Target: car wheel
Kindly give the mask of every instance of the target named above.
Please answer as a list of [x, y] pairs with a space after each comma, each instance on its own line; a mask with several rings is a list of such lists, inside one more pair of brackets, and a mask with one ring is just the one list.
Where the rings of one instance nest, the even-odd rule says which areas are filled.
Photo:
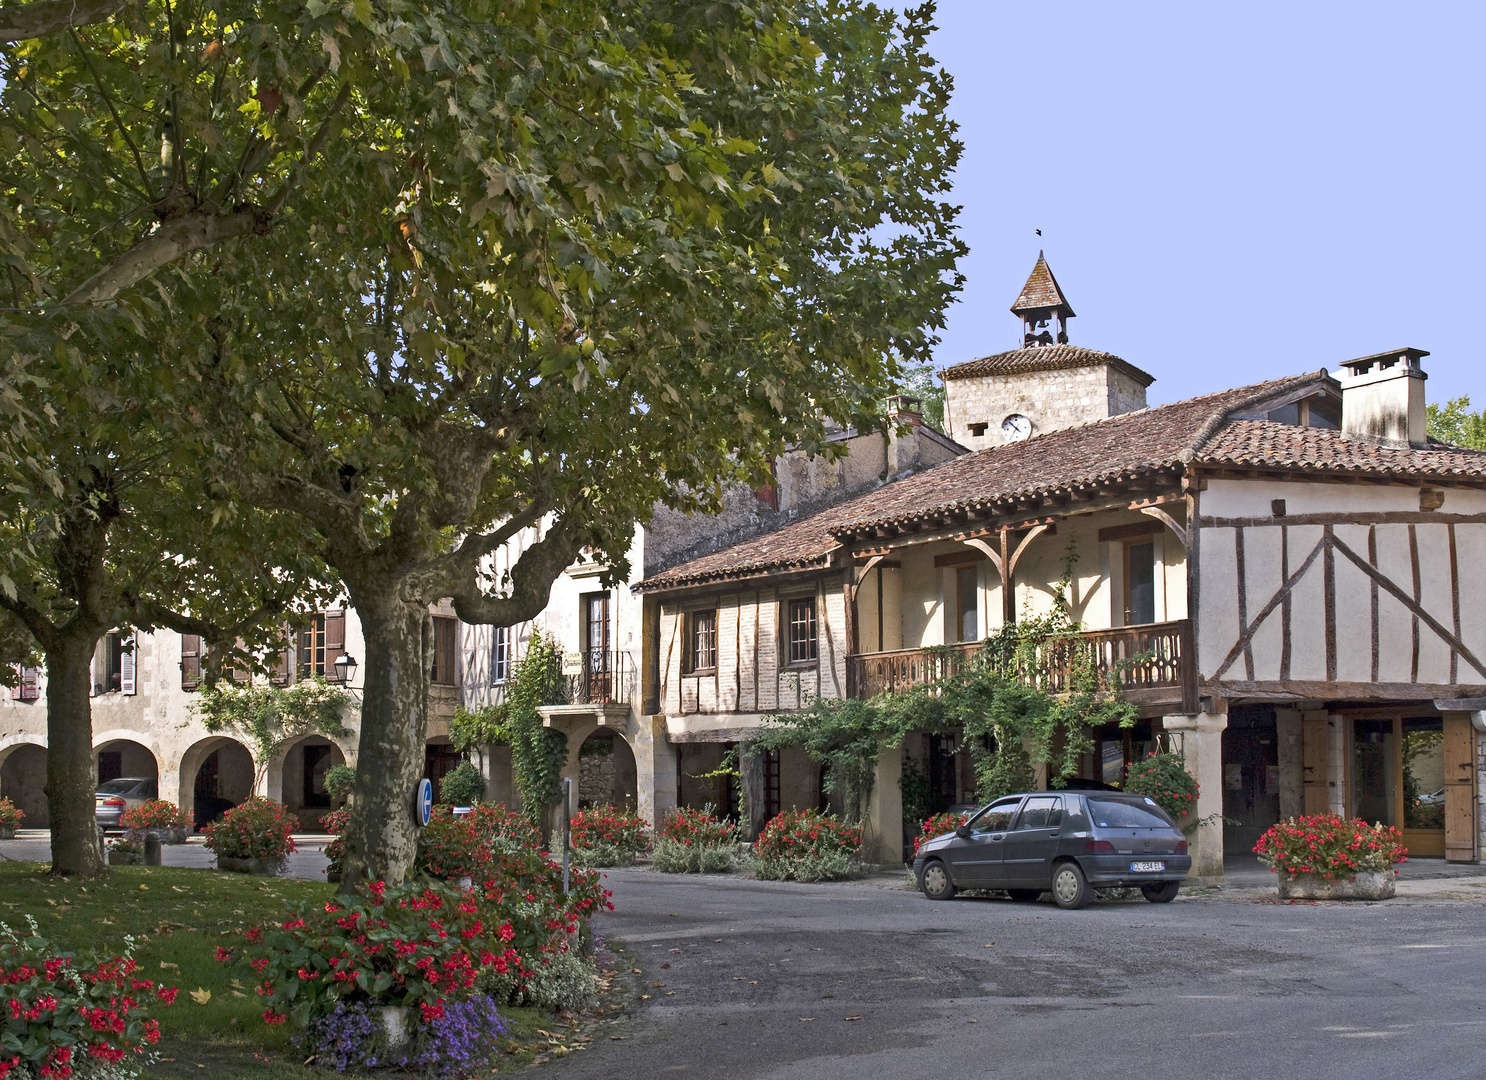
[[1059, 907], [1071, 910], [1083, 908], [1089, 903], [1092, 893], [1079, 866], [1073, 862], [1064, 862], [1055, 867], [1052, 882], [1052, 893], [1055, 901]]
[[1018, 888], [1006, 890], [1011, 900], [1019, 902], [1033, 902], [1037, 900], [1043, 890], [1033, 889]]
[[1141, 891], [1146, 900], [1152, 903], [1168, 903], [1175, 899], [1179, 892], [1180, 882], [1176, 881], [1163, 882], [1141, 885]]
[[951, 880], [943, 863], [937, 860], [927, 863], [922, 878], [922, 891], [929, 900], [944, 901], [952, 899], [958, 890]]

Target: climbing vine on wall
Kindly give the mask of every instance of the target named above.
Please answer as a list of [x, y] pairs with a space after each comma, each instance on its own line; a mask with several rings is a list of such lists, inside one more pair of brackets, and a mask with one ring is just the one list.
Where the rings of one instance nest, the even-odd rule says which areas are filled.
[[504, 743], [511, 747], [513, 780], [522, 801], [522, 813], [540, 828], [544, 810], [561, 799], [561, 777], [567, 754], [567, 735], [544, 726], [539, 707], [563, 701], [562, 653], [557, 644], [534, 630], [521, 660], [516, 664], [506, 684], [506, 697], [502, 703], [473, 711], [459, 710], [450, 725], [450, 740], [459, 751], [492, 743]]
[[308, 735], [321, 735], [332, 739], [348, 737], [351, 733], [344, 723], [346, 713], [355, 701], [342, 689], [331, 685], [320, 675], [282, 687], [259, 683], [243, 684], [222, 680], [203, 684], [193, 708], [207, 731], [213, 733], [229, 731], [241, 736], [249, 743], [259, 772], [293, 742]]
[[1070, 547], [1053, 611], [1041, 616], [1026, 615], [992, 634], [966, 665], [950, 647], [941, 649], [940, 679], [868, 700], [816, 699], [802, 711], [772, 716], [747, 745], [760, 750], [796, 746], [825, 768], [824, 788], [843, 799], [848, 820], [860, 820], [870, 797], [877, 759], [885, 748], [899, 746], [911, 732], [958, 733], [971, 758], [980, 802], [1033, 787], [1036, 764], [1046, 764], [1051, 785], [1060, 786], [1078, 771], [1081, 756], [1094, 748], [1090, 728], [1108, 724], [1127, 727], [1134, 723], [1138, 710], [1122, 698], [1119, 670], [1102, 675], [1089, 648], [1078, 637], [1080, 626], [1072, 620], [1065, 598], [1077, 555]]

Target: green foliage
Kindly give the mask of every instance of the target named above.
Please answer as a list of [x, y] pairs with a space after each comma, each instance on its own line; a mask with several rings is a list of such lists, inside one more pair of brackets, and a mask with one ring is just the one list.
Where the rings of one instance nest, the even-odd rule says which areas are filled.
[[1123, 787], [1125, 791], [1150, 797], [1174, 820], [1180, 822], [1188, 815], [1195, 812], [1198, 800], [1199, 785], [1186, 768], [1182, 756], [1169, 752], [1149, 754], [1145, 759], [1133, 763], [1129, 766]]
[[711, 807], [699, 810], [682, 807], [668, 815], [658, 829], [652, 854], [652, 867], [658, 871], [669, 873], [714, 873], [731, 872], [740, 839], [738, 825], [714, 815]]
[[794, 880], [802, 882], [837, 880], [861, 876], [862, 870], [859, 860], [862, 837], [862, 830], [832, 815], [810, 810], [790, 810], [777, 815], [764, 827], [753, 847], [751, 865], [755, 876], [764, 880]]
[[[847, 821], [860, 821], [870, 794], [876, 761], [884, 748], [900, 746], [911, 732], [958, 733], [971, 758], [980, 802], [1033, 787], [1034, 763], [1047, 764], [1051, 785], [1058, 787], [1077, 772], [1081, 756], [1092, 748], [1091, 727], [1108, 724], [1125, 727], [1133, 725], [1138, 711], [1121, 697], [1118, 671], [1102, 677], [1062, 603], [1047, 615], [1023, 618], [998, 630], [966, 664], [953, 649], [942, 648], [939, 679], [869, 700], [818, 699], [799, 712], [772, 716], [747, 745], [767, 749], [797, 746], [826, 768], [825, 789], [844, 798]], [[1076, 554], [1071, 549], [1059, 596], [1066, 592]]]
[[945, 386], [937, 377], [932, 363], [911, 367], [905, 373], [903, 393], [919, 399], [919, 409], [924, 420], [939, 431], [944, 432], [945, 416]]
[[1462, 396], [1449, 400], [1444, 407], [1431, 403], [1426, 406], [1427, 427], [1429, 436], [1442, 441], [1476, 450], [1486, 451], [1486, 409], [1478, 413], [1470, 411], [1470, 396]]
[[356, 771], [355, 767], [341, 763], [330, 767], [325, 771], [324, 782], [326, 791], [332, 799], [342, 803], [350, 797], [354, 786]]
[[904, 821], [921, 821], [929, 817], [932, 811], [931, 802], [931, 790], [928, 777], [916, 759], [912, 757], [904, 757], [899, 782], [903, 810], [902, 812]]
[[444, 804], [465, 807], [472, 806], [484, 797], [486, 785], [485, 780], [476, 766], [466, 761], [444, 775], [439, 786], [439, 801]]
[[567, 738], [564, 733], [543, 726], [539, 707], [560, 699], [562, 684], [561, 668], [562, 654], [558, 643], [533, 631], [525, 654], [516, 666], [507, 685], [505, 726], [512, 753], [513, 776], [522, 801], [522, 810], [533, 824], [541, 825], [543, 811], [561, 799], [561, 775], [567, 753]]
[[451, 743], [460, 753], [492, 744], [509, 744], [510, 738], [507, 722], [508, 710], [506, 702], [495, 705], [486, 706], [474, 711], [469, 711], [462, 706], [458, 707], [451, 721], [449, 734]]
[[352, 733], [344, 724], [344, 715], [354, 701], [347, 692], [330, 684], [320, 675], [282, 687], [277, 687], [259, 682], [243, 684], [220, 680], [203, 686], [194, 705], [195, 712], [208, 732], [232, 731], [247, 740], [260, 770], [292, 742], [309, 735], [320, 735], [330, 738], [345, 738]]
[[243, 859], [283, 859], [297, 849], [291, 834], [299, 828], [299, 821], [277, 800], [255, 795], [229, 810], [219, 820], [205, 827], [205, 846], [220, 858]]

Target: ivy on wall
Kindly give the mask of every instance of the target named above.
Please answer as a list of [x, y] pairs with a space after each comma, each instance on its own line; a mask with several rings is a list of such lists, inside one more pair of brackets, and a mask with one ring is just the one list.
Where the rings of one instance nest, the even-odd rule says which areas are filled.
[[513, 779], [522, 802], [522, 813], [540, 828], [544, 811], [561, 799], [561, 775], [567, 756], [567, 738], [564, 733], [544, 726], [539, 707], [563, 701], [562, 651], [555, 642], [533, 631], [523, 658], [515, 665], [506, 685], [505, 701], [474, 711], [458, 710], [450, 725], [450, 740], [462, 753], [472, 747], [498, 743], [511, 747]]
[[320, 675], [281, 687], [260, 683], [240, 684], [225, 680], [217, 680], [203, 684], [193, 708], [207, 731], [216, 734], [231, 731], [249, 742], [259, 773], [288, 746], [305, 736], [320, 735], [334, 739], [349, 737], [351, 732], [344, 723], [345, 714], [355, 701], [346, 691], [331, 685]]

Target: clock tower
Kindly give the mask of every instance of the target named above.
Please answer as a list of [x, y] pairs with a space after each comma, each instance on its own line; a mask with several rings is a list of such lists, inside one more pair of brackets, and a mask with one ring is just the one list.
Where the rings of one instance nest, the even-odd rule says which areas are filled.
[[1024, 440], [1054, 430], [1075, 426], [1146, 407], [1146, 389], [1155, 378], [1113, 354], [1070, 345], [1067, 322], [1075, 315], [1041, 251], [1038, 260], [1011, 309], [1021, 322], [1021, 348], [951, 366], [941, 373], [946, 387], [945, 433], [972, 450]]

